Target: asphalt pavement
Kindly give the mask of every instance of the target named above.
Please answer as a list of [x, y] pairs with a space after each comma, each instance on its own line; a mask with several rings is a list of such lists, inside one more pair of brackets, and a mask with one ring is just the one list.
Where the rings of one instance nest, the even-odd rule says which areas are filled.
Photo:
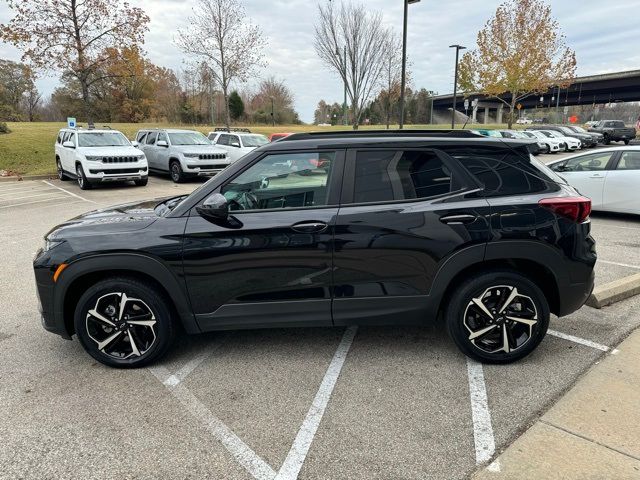
[[[586, 307], [565, 318], [551, 320], [551, 333], [531, 356], [509, 366], [482, 366], [466, 359], [438, 326], [387, 328], [334, 328], [240, 331], [181, 337], [166, 359], [149, 369], [118, 371], [101, 366], [84, 353], [77, 341], [67, 341], [43, 331], [39, 321], [31, 261], [45, 234], [54, 225], [89, 210], [134, 200], [190, 192], [201, 182], [176, 185], [164, 178], [152, 177], [147, 187], [115, 186], [82, 192], [75, 183], [55, 181], [0, 182], [0, 241], [3, 245], [0, 279], [0, 418], [0, 478], [253, 479], [352, 479], [357, 478], [464, 479], [482, 465], [487, 465], [572, 386], [583, 373], [640, 325], [640, 296], [597, 310]], [[640, 218], [593, 215], [592, 224], [598, 247], [597, 283], [603, 283], [640, 270]]]

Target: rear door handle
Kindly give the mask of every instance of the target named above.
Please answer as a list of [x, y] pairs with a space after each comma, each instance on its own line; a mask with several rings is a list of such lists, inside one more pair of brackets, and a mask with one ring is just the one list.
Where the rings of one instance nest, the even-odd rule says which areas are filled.
[[475, 215], [467, 214], [460, 214], [458, 215], [449, 215], [440, 217], [440, 221], [446, 224], [466, 224], [471, 223], [476, 220], [477, 217]]
[[291, 226], [291, 229], [297, 232], [304, 233], [318, 233], [322, 232], [326, 230], [328, 226], [326, 223], [319, 221], [306, 221], [304, 222], [300, 222], [295, 224]]

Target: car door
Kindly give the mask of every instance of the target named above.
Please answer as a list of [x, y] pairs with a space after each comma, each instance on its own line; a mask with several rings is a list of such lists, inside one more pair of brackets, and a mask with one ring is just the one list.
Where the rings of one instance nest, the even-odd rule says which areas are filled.
[[154, 169], [156, 170], [160, 169], [157, 160], [157, 151], [159, 147], [156, 146], [156, 140], [158, 136], [158, 131], [150, 131], [146, 136], [144, 145], [143, 149], [147, 158], [148, 163], [150, 169]]
[[[61, 158], [63, 165], [64, 170], [73, 174], [75, 174], [76, 170], [75, 165], [75, 148], [63, 146], [63, 154]], [[63, 138], [63, 142], [71, 142], [77, 148], [77, 142], [76, 140], [77, 136], [75, 132], [67, 132]]]
[[335, 325], [401, 323], [424, 322], [430, 306], [428, 297], [437, 271], [444, 261], [456, 251], [468, 248], [467, 253], [477, 261], [482, 260], [489, 234], [489, 204], [485, 198], [465, 198], [465, 191], [479, 188], [473, 178], [453, 159], [436, 148], [413, 149], [355, 150], [348, 152], [341, 205], [336, 223], [334, 265], [334, 291], [333, 316]]
[[588, 154], [572, 158], [554, 165], [553, 169], [559, 172], [561, 176], [565, 178], [570, 185], [577, 189], [579, 193], [591, 199], [593, 209], [601, 209], [603, 205], [603, 195], [605, 180], [609, 173], [608, 168], [616, 152], [608, 151]]
[[238, 135], [231, 134], [229, 135], [227, 151], [229, 152], [228, 154], [232, 162], [236, 161], [244, 155], [244, 153], [242, 150], [242, 145], [240, 139]]
[[[154, 161], [158, 169], [165, 171], [169, 171], [170, 142], [169, 137], [166, 132], [160, 131], [157, 136], [156, 143], [153, 148], [154, 150]], [[162, 141], [166, 142], [166, 146], [159, 146], [158, 143]]]
[[[194, 312], [201, 328], [205, 330], [264, 326], [331, 325], [331, 296], [333, 239], [342, 175], [344, 153], [340, 149], [325, 152], [301, 151], [265, 154], [216, 190], [229, 200], [230, 216], [227, 221], [215, 223], [199, 215], [194, 207], [189, 215], [184, 237], [184, 274]], [[327, 167], [302, 176], [293, 166], [301, 158], [319, 161], [322, 155]]]
[[231, 159], [231, 151], [230, 142], [231, 136], [228, 134], [224, 134], [224, 133], [219, 135], [215, 143], [216, 146], [226, 151], [227, 153], [227, 157]]
[[607, 174], [605, 181], [604, 188], [602, 210], [607, 211], [640, 214], [640, 150], [629, 150], [620, 153], [612, 168]]

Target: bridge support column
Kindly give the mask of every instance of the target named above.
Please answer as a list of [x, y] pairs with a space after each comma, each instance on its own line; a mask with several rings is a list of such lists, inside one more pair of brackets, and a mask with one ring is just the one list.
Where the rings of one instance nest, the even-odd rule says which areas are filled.
[[473, 124], [477, 123], [477, 111], [478, 109], [477, 104], [472, 110], [472, 119], [471, 123]]
[[488, 106], [485, 106], [484, 109], [484, 117], [483, 122], [484, 124], [488, 124], [489, 122], [489, 112], [490, 110]]
[[497, 109], [497, 116], [496, 121], [498, 124], [502, 124], [503, 122], [503, 115], [504, 105], [502, 104], [500, 104]]

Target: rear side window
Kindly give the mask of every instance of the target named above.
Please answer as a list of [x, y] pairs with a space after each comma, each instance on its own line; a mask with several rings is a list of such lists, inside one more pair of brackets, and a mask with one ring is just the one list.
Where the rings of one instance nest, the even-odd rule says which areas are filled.
[[616, 168], [618, 170], [640, 170], [640, 151], [628, 151], [623, 153], [619, 162]]
[[483, 196], [503, 196], [536, 193], [547, 191], [557, 183], [564, 183], [559, 177], [545, 167], [541, 166], [530, 158], [530, 154], [513, 149], [459, 146], [441, 148], [448, 154], [459, 161], [484, 187]]
[[60, 144], [62, 143], [62, 139], [64, 135], [64, 132], [60, 131], [57, 137], [57, 143]]
[[437, 154], [433, 151], [359, 151], [356, 158], [353, 202], [359, 203], [382, 202], [434, 197], [448, 193], [452, 191], [452, 173]]
[[135, 140], [139, 143], [144, 143], [146, 138], [147, 132], [138, 132], [137, 139]]

